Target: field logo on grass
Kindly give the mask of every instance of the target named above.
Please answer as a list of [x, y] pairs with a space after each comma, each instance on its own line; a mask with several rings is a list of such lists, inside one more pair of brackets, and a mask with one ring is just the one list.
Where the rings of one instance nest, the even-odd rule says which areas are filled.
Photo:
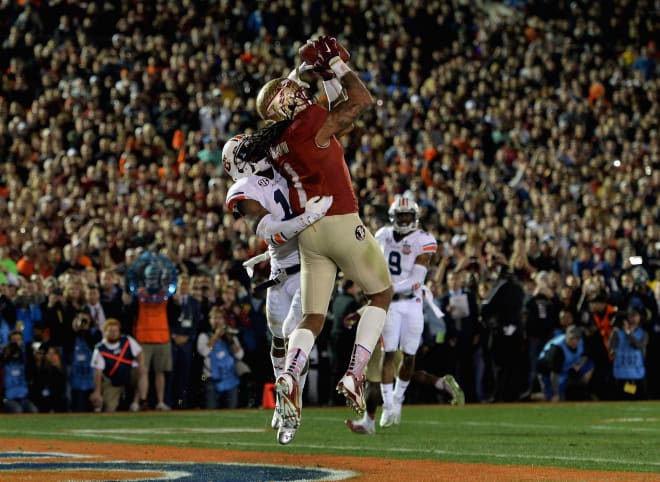
[[0, 479], [9, 476], [16, 480], [28, 479], [33, 480], [41, 474], [52, 478], [55, 472], [58, 479], [73, 480], [100, 480], [153, 481], [166, 480], [189, 481], [207, 480], [220, 481], [243, 481], [266, 480], [276, 481], [293, 480], [343, 480], [356, 476], [352, 471], [261, 464], [145, 461], [96, 460], [98, 456], [53, 452], [17, 451], [0, 451]]

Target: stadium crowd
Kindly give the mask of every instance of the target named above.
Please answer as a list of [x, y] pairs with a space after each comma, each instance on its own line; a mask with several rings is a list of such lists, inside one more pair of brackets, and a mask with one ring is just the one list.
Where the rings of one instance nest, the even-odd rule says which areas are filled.
[[[145, 252], [160, 252], [174, 262], [185, 294], [167, 303], [183, 305], [186, 295], [197, 300], [199, 323], [181, 328], [176, 322], [183, 309], [168, 311], [173, 346], [189, 344], [196, 348], [199, 334], [211, 334], [210, 310], [241, 340], [239, 406], [258, 406], [263, 383], [272, 382], [263, 295], [252, 295], [252, 285], [268, 274], [267, 262], [260, 264], [251, 280], [241, 264], [266, 246], [223, 206], [230, 181], [221, 164], [221, 146], [233, 135], [263, 126], [255, 110], [255, 95], [266, 80], [287, 74], [298, 62], [297, 49], [307, 38], [330, 33], [351, 51], [351, 63], [378, 102], [342, 140], [364, 221], [373, 232], [387, 222], [387, 209], [395, 194], [409, 193], [421, 207], [421, 225], [438, 240], [439, 250], [429, 269], [429, 286], [446, 316], [439, 320], [430, 312], [417, 363], [429, 373], [454, 373], [470, 402], [525, 400], [541, 390], [536, 381], [536, 361], [546, 342], [570, 324], [577, 325], [595, 369], [586, 392], [571, 392], [572, 398], [618, 399], [608, 342], [613, 328], [624, 326], [621, 315], [637, 309], [647, 335], [645, 384], [633, 397], [660, 398], [660, 140], [660, 83], [657, 46], [658, 12], [652, 1], [448, 2], [348, 0], [331, 2], [158, 0], [153, 2], [24, 0], [0, 2], [0, 337], [5, 365], [17, 357], [24, 359], [31, 406], [12, 410], [92, 410], [70, 385], [79, 337], [91, 347], [100, 340], [104, 320], [119, 319], [123, 334], [134, 334], [125, 285], [125, 271]], [[153, 399], [136, 408], [204, 407], [205, 356], [193, 348], [192, 356], [175, 356], [164, 401]], [[318, 377], [307, 397], [318, 403], [333, 403], [331, 372], [340, 331], [327, 322], [312, 363]], [[429, 392], [410, 389], [408, 402], [429, 401]], [[463, 292], [471, 294], [455, 308], [449, 300]], [[514, 286], [502, 303], [494, 301], [508, 285]]]

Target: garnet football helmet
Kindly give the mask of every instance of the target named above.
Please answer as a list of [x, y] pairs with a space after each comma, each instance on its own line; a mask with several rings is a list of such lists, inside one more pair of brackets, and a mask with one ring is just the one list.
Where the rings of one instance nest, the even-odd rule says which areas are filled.
[[280, 121], [293, 119], [295, 115], [302, 111], [314, 103], [313, 99], [305, 88], [293, 80], [286, 78], [277, 78], [268, 82], [262, 87], [257, 96], [256, 105], [257, 111], [264, 120]]
[[388, 212], [390, 221], [393, 225], [394, 231], [400, 234], [406, 234], [411, 232], [417, 228], [419, 219], [419, 208], [416, 202], [405, 196], [399, 195], [395, 195], [394, 200], [390, 207]]
[[268, 169], [271, 165], [265, 157], [253, 163], [249, 158], [250, 152], [250, 136], [240, 134], [233, 137], [226, 142], [223, 148], [222, 155], [222, 161], [224, 169], [227, 173], [234, 181]]

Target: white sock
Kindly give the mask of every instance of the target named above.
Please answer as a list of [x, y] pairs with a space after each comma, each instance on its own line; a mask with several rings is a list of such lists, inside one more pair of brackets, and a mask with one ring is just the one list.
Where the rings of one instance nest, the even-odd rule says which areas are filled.
[[299, 391], [302, 396], [302, 392], [303, 393], [307, 377], [307, 376], [309, 372], [308, 370], [304, 370], [303, 373], [300, 374], [299, 379]]
[[276, 357], [271, 354], [271, 358], [274, 374], [276, 379], [284, 372], [285, 368], [286, 361], [286, 357]]
[[394, 389], [394, 397], [399, 401], [403, 401], [406, 389], [410, 383], [410, 381], [404, 381], [399, 378], [396, 378], [396, 381]]
[[288, 348], [286, 359], [286, 372], [293, 376], [297, 381], [307, 361], [308, 356], [315, 342], [315, 338], [311, 330], [297, 328], [292, 333], [289, 339]]
[[394, 384], [392, 383], [386, 384], [381, 382], [381, 392], [383, 400], [383, 406], [388, 409], [392, 406], [393, 402], [393, 398]]
[[442, 377], [441, 376], [435, 384], [434, 384], [437, 389], [441, 391], [447, 391], [446, 388], [444, 381]]
[[371, 353], [373, 353], [374, 348], [380, 337], [386, 318], [386, 311], [381, 308], [373, 306], [367, 306], [359, 320], [356, 332], [355, 344], [358, 344], [364, 347]]

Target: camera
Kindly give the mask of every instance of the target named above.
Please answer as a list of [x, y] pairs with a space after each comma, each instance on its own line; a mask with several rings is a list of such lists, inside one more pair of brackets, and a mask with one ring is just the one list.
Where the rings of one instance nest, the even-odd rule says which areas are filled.
[[88, 315], [84, 313], [79, 313], [74, 319], [72, 325], [75, 331], [76, 330], [87, 329], [89, 328], [91, 319], [90, 319], [89, 315]]
[[235, 328], [227, 326], [226, 329], [225, 328], [227, 334], [236, 335], [240, 334], [239, 333], [239, 330]]

